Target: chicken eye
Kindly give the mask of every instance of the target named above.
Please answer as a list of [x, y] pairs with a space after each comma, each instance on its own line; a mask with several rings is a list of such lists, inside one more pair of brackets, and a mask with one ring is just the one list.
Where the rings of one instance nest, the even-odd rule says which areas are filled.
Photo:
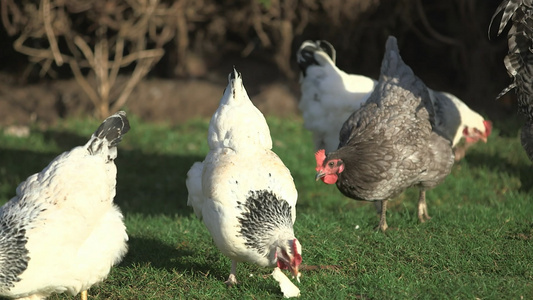
[[329, 162], [328, 165], [329, 167], [333, 167], [334, 165], [334, 163], [333, 162]]

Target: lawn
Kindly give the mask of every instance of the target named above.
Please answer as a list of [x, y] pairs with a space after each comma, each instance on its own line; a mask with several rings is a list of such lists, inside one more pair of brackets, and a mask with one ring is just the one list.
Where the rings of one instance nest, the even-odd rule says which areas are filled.
[[[417, 189], [410, 189], [389, 203], [387, 221], [391, 228], [385, 233], [373, 231], [379, 220], [371, 203], [360, 202], [343, 197], [336, 188], [314, 180], [315, 164], [311, 136], [303, 127], [301, 119], [297, 117], [288, 119], [267, 118], [274, 141], [274, 150], [291, 170], [299, 194], [295, 232], [303, 247], [303, 265], [309, 266], [303, 272], [300, 299], [533, 299], [533, 169], [520, 144], [518, 137], [518, 121], [494, 122], [495, 129], [487, 144], [480, 143], [469, 149], [465, 159], [455, 165], [445, 182], [427, 193], [430, 221], [420, 225], [416, 216]], [[148, 124], [130, 116], [132, 130], [123, 138], [116, 163], [118, 170], [116, 201], [123, 211], [130, 239], [128, 254], [103, 283], [89, 289], [89, 299], [279, 299], [282, 295], [274, 279], [266, 276], [273, 270], [248, 264], [239, 264], [237, 274], [240, 285], [228, 289], [223, 282], [229, 274], [230, 261], [219, 252], [204, 226], [187, 206], [186, 173], [193, 162], [203, 159], [208, 150], [206, 139], [209, 120], [194, 120], [182, 125]], [[59, 153], [84, 143], [100, 123], [96, 120], [72, 120], [60, 123], [44, 131], [35, 126], [27, 138], [6, 137], [0, 127], [0, 203], [4, 203], [14, 195], [16, 186], [28, 176], [42, 169]], [[50, 299], [72, 299], [61, 294]]]

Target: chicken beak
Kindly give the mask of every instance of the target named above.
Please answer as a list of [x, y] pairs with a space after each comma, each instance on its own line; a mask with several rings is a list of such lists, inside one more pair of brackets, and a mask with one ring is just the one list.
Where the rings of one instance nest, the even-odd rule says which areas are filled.
[[299, 284], [300, 282], [301, 273], [299, 271], [297, 266], [293, 268], [290, 268], [290, 272], [292, 273], [294, 279], [294, 276], [298, 282]]
[[320, 171], [318, 171], [315, 178], [315, 181], [317, 181], [326, 175], [324, 172]]
[[485, 143], [487, 143], [487, 137], [483, 136], [482, 135], [481, 140]]

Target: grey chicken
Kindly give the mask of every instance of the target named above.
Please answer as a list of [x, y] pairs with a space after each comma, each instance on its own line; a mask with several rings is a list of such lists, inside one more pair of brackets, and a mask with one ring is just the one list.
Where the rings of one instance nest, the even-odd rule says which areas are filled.
[[316, 154], [317, 168], [316, 180], [320, 179], [327, 184], [336, 184], [339, 190], [346, 196], [356, 200], [381, 201], [380, 221], [378, 227], [382, 231], [387, 230], [386, 213], [387, 201], [410, 187], [415, 186], [420, 189], [418, 208], [418, 218], [422, 223], [429, 218], [425, 197], [425, 191], [438, 185], [449, 173], [454, 162], [451, 142], [435, 131], [435, 112], [426, 86], [401, 59], [395, 37], [390, 36], [387, 41], [379, 81], [366, 103], [346, 120], [340, 132], [340, 142], [338, 150], [325, 154], [325, 150], [319, 150]]
[[[299, 108], [302, 114], [305, 128], [312, 132], [316, 150], [325, 149], [326, 153], [337, 149], [339, 142], [339, 133], [343, 124], [353, 112], [360, 108], [373, 91], [377, 81], [373, 79], [362, 75], [346, 73], [335, 65], [336, 51], [332, 44], [324, 40], [314, 41], [307, 41], [302, 43], [297, 53], [297, 61], [301, 70], [300, 79], [301, 95], [299, 103]], [[452, 141], [452, 146], [455, 150], [456, 162], [464, 156], [466, 149], [480, 140], [486, 142], [492, 130], [491, 122], [467, 106], [461, 99], [450, 93], [437, 91], [427, 88], [435, 109], [436, 125], [446, 138]], [[463, 139], [465, 143], [460, 143]]]

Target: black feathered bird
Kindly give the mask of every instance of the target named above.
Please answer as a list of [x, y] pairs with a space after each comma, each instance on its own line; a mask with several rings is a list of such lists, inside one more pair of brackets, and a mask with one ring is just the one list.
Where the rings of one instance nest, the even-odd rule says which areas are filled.
[[502, 12], [502, 17], [499, 25], [497, 34], [500, 35], [511, 20], [511, 27], [508, 33], [508, 53], [504, 59], [505, 66], [513, 82], [498, 95], [499, 98], [514, 88], [517, 95], [518, 110], [526, 119], [521, 131], [521, 143], [531, 161], [533, 161], [533, 51], [533, 0], [505, 0], [500, 4], [492, 18], [489, 30], [496, 17]]

